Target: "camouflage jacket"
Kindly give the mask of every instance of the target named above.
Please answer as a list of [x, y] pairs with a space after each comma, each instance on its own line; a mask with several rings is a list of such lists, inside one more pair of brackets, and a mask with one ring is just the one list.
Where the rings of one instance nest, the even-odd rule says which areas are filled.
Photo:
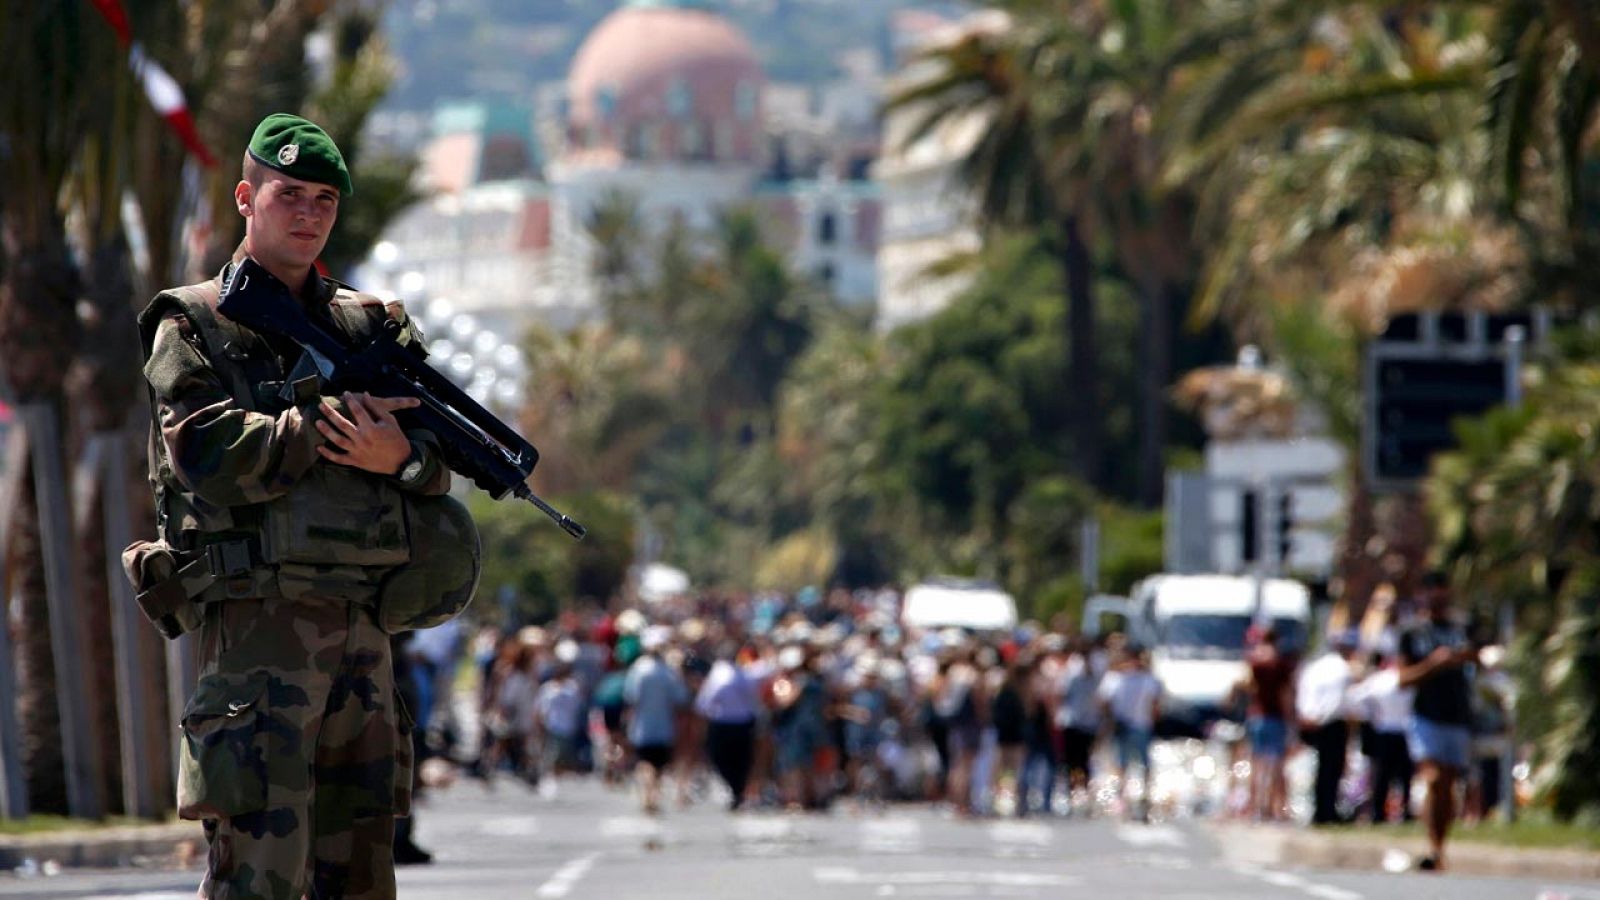
[[[237, 365], [232, 360], [211, 360], [205, 343], [176, 307], [162, 315], [151, 339], [144, 374], [153, 391], [155, 424], [169, 471], [150, 474], [167, 482], [167, 490], [181, 490], [189, 499], [182, 521], [167, 523], [169, 539], [183, 533], [230, 530], [232, 510], [277, 499], [296, 489], [317, 467], [338, 465], [322, 458], [316, 449], [326, 441], [314, 424], [322, 416], [316, 401], [273, 412], [243, 408], [229, 388], [224, 367]], [[402, 324], [401, 344], [417, 344], [423, 338], [398, 302], [387, 303], [371, 295], [359, 293], [313, 272], [302, 295], [310, 303], [324, 305], [328, 319], [348, 335], [380, 313]], [[414, 429], [406, 434], [421, 453], [425, 472], [409, 488], [394, 478], [395, 486], [430, 495], [447, 493], [451, 479], [433, 434]], [[241, 327], [241, 332], [263, 345], [253, 347], [251, 356], [272, 358], [275, 354], [262, 351], [273, 344]], [[277, 378], [282, 378], [295, 359], [277, 357]], [[344, 412], [342, 400], [328, 396], [329, 405]], [[165, 295], [158, 297], [152, 307], [163, 302]], [[212, 283], [220, 287], [221, 273]]]

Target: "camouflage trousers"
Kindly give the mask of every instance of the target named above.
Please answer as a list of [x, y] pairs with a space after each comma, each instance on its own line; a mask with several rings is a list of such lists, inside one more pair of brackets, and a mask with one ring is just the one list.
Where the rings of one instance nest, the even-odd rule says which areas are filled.
[[358, 590], [302, 594], [293, 599], [229, 599], [208, 605], [200, 640], [200, 678], [183, 718], [178, 797], [181, 817], [204, 820], [209, 864], [199, 895], [210, 898], [390, 898], [396, 896], [392, 852], [395, 816], [408, 813], [412, 778], [411, 721], [395, 689], [389, 638], [376, 626], [370, 598]]

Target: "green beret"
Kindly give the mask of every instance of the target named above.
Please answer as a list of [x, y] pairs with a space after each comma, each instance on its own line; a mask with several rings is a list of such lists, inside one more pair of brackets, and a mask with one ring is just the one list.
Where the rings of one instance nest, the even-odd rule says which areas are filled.
[[349, 172], [338, 148], [330, 136], [319, 126], [299, 116], [283, 113], [268, 115], [257, 127], [248, 146], [248, 153], [261, 164], [299, 180], [327, 184], [338, 188], [343, 196], [354, 194]]

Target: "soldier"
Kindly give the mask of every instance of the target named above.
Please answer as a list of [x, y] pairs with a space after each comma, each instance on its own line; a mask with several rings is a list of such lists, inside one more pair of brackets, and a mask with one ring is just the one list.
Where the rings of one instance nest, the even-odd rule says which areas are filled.
[[[354, 339], [375, 334], [389, 318], [402, 325], [401, 343], [421, 340], [402, 309], [324, 278], [314, 267], [352, 185], [339, 149], [321, 128], [297, 116], [278, 114], [263, 119], [251, 139], [234, 195], [247, 232], [232, 261], [210, 282], [165, 291], [141, 315], [155, 417], [151, 466], [164, 542], [130, 547], [129, 573], [165, 634], [198, 626], [199, 681], [182, 717], [179, 815], [202, 820], [210, 851], [201, 896], [235, 898], [394, 897], [392, 848], [395, 818], [408, 810], [412, 777], [410, 719], [396, 691], [388, 631], [400, 630], [380, 609], [387, 579], [402, 570], [414, 555], [412, 504], [447, 491], [450, 476], [432, 434], [402, 429], [393, 415], [418, 401], [347, 393], [332, 397], [283, 391], [282, 384], [300, 353], [293, 343], [248, 331], [215, 311], [232, 269], [248, 256], [295, 293], [309, 313]], [[169, 617], [161, 620], [147, 602], [173, 582], [185, 582]], [[163, 553], [186, 567], [161, 585]]]

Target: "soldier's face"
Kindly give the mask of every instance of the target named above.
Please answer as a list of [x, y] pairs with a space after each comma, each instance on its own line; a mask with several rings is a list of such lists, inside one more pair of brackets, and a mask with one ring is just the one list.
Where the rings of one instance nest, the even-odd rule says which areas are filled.
[[269, 170], [258, 187], [252, 189], [248, 182], [239, 182], [240, 211], [247, 217], [247, 233], [250, 254], [270, 270], [277, 267], [303, 270], [311, 266], [323, 250], [336, 220], [340, 198], [338, 190], [326, 184], [303, 181]]

